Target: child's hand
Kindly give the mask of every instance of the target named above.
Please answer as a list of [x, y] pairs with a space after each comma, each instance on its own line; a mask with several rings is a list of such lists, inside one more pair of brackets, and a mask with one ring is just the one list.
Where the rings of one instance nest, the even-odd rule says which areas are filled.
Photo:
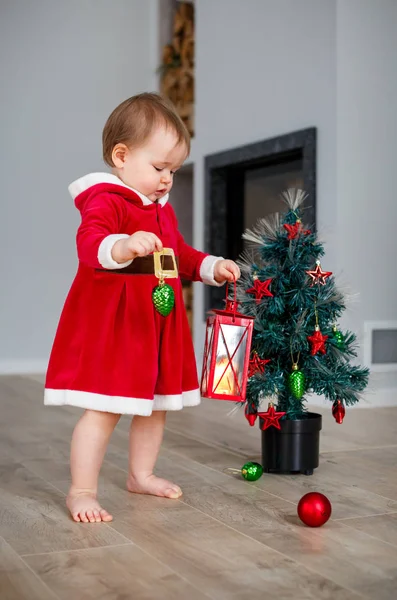
[[241, 275], [240, 269], [236, 263], [230, 260], [220, 260], [215, 263], [214, 270], [214, 278], [217, 283], [222, 283], [226, 281], [230, 281], [238, 280]]
[[154, 234], [150, 232], [139, 231], [127, 238], [118, 240], [114, 245], [111, 252], [113, 260], [121, 264], [137, 257], [147, 256], [155, 251], [163, 251], [163, 245], [160, 239]]

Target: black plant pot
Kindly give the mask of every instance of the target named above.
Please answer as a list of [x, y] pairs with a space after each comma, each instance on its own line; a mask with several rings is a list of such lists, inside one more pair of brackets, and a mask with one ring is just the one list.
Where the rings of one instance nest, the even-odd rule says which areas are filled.
[[280, 420], [281, 429], [279, 430], [273, 426], [268, 428], [262, 432], [262, 465], [265, 472], [288, 473], [302, 473], [306, 475], [312, 475], [314, 469], [318, 467], [319, 463], [319, 449], [320, 431], [322, 427], [322, 415], [308, 412], [306, 418], [298, 420]]

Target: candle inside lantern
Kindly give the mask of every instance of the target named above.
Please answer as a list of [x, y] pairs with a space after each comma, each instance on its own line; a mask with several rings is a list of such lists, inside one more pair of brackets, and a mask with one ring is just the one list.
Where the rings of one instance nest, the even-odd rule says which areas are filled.
[[229, 361], [227, 357], [218, 357], [216, 363], [214, 377], [214, 389], [218, 394], [235, 395], [236, 393], [236, 383], [234, 375], [233, 370]]

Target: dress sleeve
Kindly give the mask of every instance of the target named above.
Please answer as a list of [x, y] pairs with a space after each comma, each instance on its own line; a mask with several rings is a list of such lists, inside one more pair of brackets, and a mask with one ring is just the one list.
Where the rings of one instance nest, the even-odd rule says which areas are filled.
[[179, 273], [181, 278], [189, 281], [201, 281], [206, 284], [214, 286], [219, 286], [223, 285], [216, 282], [214, 278], [214, 269], [216, 262], [224, 258], [213, 256], [195, 249], [187, 244], [179, 230], [176, 216], [172, 208], [172, 215], [176, 230], [179, 261]]
[[121, 264], [114, 261], [111, 254], [112, 249], [114, 245], [118, 240], [129, 237], [129, 235], [120, 233], [122, 227], [123, 215], [123, 209], [116, 199], [109, 194], [100, 194], [90, 199], [89, 199], [81, 210], [82, 220], [77, 232], [76, 240], [78, 257], [80, 262], [93, 268], [116, 269], [128, 266], [133, 261], [129, 261]]

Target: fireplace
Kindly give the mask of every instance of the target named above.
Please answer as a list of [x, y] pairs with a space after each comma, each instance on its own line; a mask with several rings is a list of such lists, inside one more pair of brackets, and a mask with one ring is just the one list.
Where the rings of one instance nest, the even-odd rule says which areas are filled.
[[[272, 213], [285, 210], [285, 206], [280, 197], [281, 192], [289, 188], [300, 188], [305, 190], [308, 195], [304, 205], [304, 221], [314, 230], [316, 223], [316, 128], [310, 128], [207, 156], [205, 162], [205, 243], [207, 252], [236, 260], [245, 248], [242, 235], [246, 228], [251, 228], [260, 217], [264, 217]], [[225, 290], [221, 288], [207, 287], [205, 307], [207, 312], [210, 308], [222, 308]]]

